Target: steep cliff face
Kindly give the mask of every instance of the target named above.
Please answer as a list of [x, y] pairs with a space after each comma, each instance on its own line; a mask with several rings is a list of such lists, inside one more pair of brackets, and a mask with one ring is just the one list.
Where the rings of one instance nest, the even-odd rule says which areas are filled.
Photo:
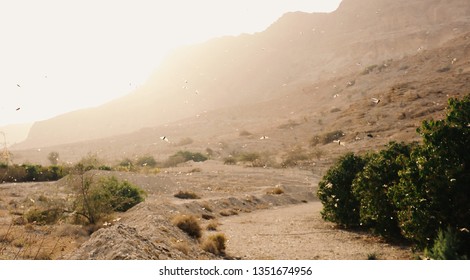
[[15, 148], [26, 148], [54, 145], [104, 137], [133, 131], [141, 128], [154, 126], [198, 114], [202, 112], [237, 105], [260, 102], [281, 96], [299, 84], [328, 78], [355, 71], [360, 67], [383, 62], [388, 59], [396, 59], [425, 50], [437, 48], [446, 42], [470, 30], [470, 7], [467, 0], [418, 0], [414, 1], [400, 0], [344, 0], [336, 11], [328, 14], [288, 13], [263, 32], [254, 34], [213, 39], [203, 44], [182, 48], [170, 55], [144, 86], [128, 96], [99, 107], [65, 114], [52, 119], [34, 124], [26, 141]]

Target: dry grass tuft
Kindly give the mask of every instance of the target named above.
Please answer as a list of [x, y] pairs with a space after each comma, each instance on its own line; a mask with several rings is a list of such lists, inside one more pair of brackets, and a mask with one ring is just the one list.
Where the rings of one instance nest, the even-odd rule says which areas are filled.
[[199, 239], [202, 235], [202, 230], [200, 225], [196, 217], [191, 215], [192, 216], [184, 215], [177, 215], [173, 220], [173, 224], [189, 235], [191, 237]]
[[275, 195], [279, 195], [284, 193], [284, 190], [280, 187], [274, 187], [276, 188], [271, 188], [266, 191], [266, 194]]
[[207, 238], [202, 245], [203, 250], [212, 253], [216, 255], [221, 255], [221, 256], [225, 255], [226, 244], [225, 246], [225, 244], [227, 240], [225, 235], [222, 233], [219, 233], [212, 235]]
[[207, 230], [210, 231], [217, 231], [217, 226], [218, 228], [219, 224], [217, 221], [214, 220], [210, 222], [206, 227]]
[[173, 196], [182, 199], [200, 199], [200, 197], [196, 194], [194, 192], [186, 191], [180, 191]]
[[225, 209], [221, 211], [218, 213], [222, 216], [226, 216], [225, 217], [229, 216], [238, 215], [238, 212], [233, 209]]

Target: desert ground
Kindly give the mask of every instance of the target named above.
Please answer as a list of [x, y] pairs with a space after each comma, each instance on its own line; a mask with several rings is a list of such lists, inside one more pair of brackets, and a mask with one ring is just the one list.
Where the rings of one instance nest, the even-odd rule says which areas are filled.
[[[202, 163], [189, 162], [179, 167], [166, 169], [157, 174], [95, 171], [93, 177], [114, 176], [140, 186], [147, 192], [148, 196], [145, 201], [124, 213], [116, 214], [93, 231], [88, 228], [73, 224], [65, 218], [54, 225], [39, 225], [24, 222], [22, 216], [27, 210], [55, 200], [66, 204], [72, 193], [66, 179], [50, 183], [31, 183], [1, 184], [0, 189], [0, 249], [0, 258], [5, 259], [221, 259], [327, 259], [366, 259], [371, 256], [380, 259], [410, 259], [416, 256], [409, 247], [389, 244], [369, 233], [337, 229], [333, 224], [322, 220], [320, 213], [322, 207], [315, 195], [320, 176], [310, 170], [258, 168], [235, 165], [225, 165], [219, 161], [210, 160]], [[203, 236], [198, 240], [190, 237], [171, 223], [172, 219], [180, 214], [196, 216], [203, 229]], [[208, 236], [218, 232], [227, 236], [225, 255], [215, 255], [201, 250], [201, 243]], [[199, 199], [184, 200], [172, 196], [179, 191], [189, 191], [198, 195]], [[215, 224], [215, 230], [208, 231], [205, 227], [210, 223]]]

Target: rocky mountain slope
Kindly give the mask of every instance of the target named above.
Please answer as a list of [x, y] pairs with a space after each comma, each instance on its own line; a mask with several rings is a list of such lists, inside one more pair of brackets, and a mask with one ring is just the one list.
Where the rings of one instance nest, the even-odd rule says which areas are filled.
[[463, 35], [470, 29], [470, 7], [465, 0], [442, 1], [438, 0], [400, 1], [344, 0], [336, 11], [328, 14], [288, 13], [262, 33], [214, 39], [203, 44], [183, 48], [174, 52], [150, 78], [146, 85], [127, 96], [99, 107], [70, 113], [45, 121], [34, 124], [26, 141], [15, 145], [16, 149], [35, 148], [101, 138], [131, 132], [146, 127], [154, 127], [215, 110], [268, 101], [284, 96], [315, 83], [324, 83], [333, 79], [362, 71], [365, 67], [391, 59], [399, 59], [425, 51], [441, 47], [445, 42]]

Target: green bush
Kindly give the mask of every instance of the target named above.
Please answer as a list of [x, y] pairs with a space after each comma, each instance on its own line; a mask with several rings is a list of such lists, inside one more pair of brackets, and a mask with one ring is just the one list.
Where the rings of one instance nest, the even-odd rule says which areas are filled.
[[63, 213], [63, 210], [62, 210], [58, 208], [53, 208], [49, 209], [42, 210], [38, 209], [33, 209], [29, 210], [24, 214], [24, 218], [29, 222], [27, 223], [34, 223], [40, 225], [47, 225], [54, 224], [59, 220]]
[[343, 226], [358, 226], [360, 223], [360, 215], [359, 217], [360, 208], [359, 202], [352, 192], [352, 183], [358, 173], [362, 170], [366, 163], [366, 160], [362, 157], [357, 156], [352, 153], [348, 153], [340, 158], [334, 166], [328, 170], [326, 175], [322, 179], [319, 184], [319, 189], [317, 194], [323, 205], [323, 209], [321, 212], [323, 219], [337, 223]]
[[65, 167], [61, 166], [54, 165], [46, 167], [40, 165], [32, 164], [27, 164], [19, 165], [16, 164], [7, 166], [0, 167], [0, 178], [5, 182], [24, 182], [55, 181], [60, 179], [65, 176], [69, 173], [69, 169]]
[[208, 157], [198, 152], [195, 153], [187, 151], [178, 151], [178, 152], [171, 156], [165, 161], [164, 166], [165, 167], [172, 167], [176, 166], [181, 163], [186, 162], [191, 160], [195, 162], [201, 162], [205, 161], [209, 158]]
[[[455, 246], [459, 255], [470, 255], [470, 235], [467, 231], [470, 227], [470, 95], [466, 95], [462, 100], [450, 99], [446, 119], [436, 121], [432, 120], [424, 121], [417, 131], [423, 139], [422, 144], [410, 145], [390, 143], [387, 149], [371, 154], [366, 158], [358, 158], [351, 154], [345, 156], [329, 170], [319, 185], [318, 195], [324, 206], [322, 213], [324, 219], [343, 225], [354, 225], [361, 221], [366, 226], [387, 237], [403, 236], [421, 249], [430, 248], [431, 254], [444, 255], [444, 248]], [[454, 243], [451, 233], [439, 233], [441, 228], [460, 229], [457, 233], [459, 242]]]
[[460, 255], [459, 250], [460, 246], [460, 242], [457, 233], [449, 227], [446, 231], [440, 230], [439, 229], [437, 237], [435, 240], [432, 248], [425, 250], [426, 256], [432, 259], [437, 260], [459, 260], [461, 259], [466, 260], [468, 256]]
[[103, 178], [97, 182], [94, 182], [93, 177], [87, 173], [79, 173], [77, 177], [72, 178], [73, 187], [76, 192], [76, 197], [73, 203], [73, 207], [75, 211], [80, 217], [85, 218], [87, 223], [92, 224], [96, 224], [101, 219], [115, 211], [124, 212], [141, 202], [145, 199], [146, 193], [138, 187], [133, 185], [127, 181], [120, 181], [114, 177], [107, 177]]
[[374, 229], [374, 231], [384, 236], [393, 237], [401, 237], [395, 206], [390, 198], [389, 190], [399, 182], [399, 173], [403, 166], [404, 161], [409, 158], [411, 149], [409, 145], [391, 142], [387, 148], [377, 153], [371, 154], [368, 158], [363, 170], [358, 173], [352, 184], [352, 189], [354, 196], [358, 199], [360, 206], [360, 222], [365, 227]]

